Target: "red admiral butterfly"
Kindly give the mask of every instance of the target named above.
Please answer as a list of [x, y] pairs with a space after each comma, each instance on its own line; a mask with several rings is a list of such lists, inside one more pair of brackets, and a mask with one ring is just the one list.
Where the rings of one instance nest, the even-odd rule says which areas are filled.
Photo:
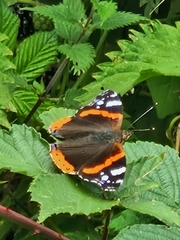
[[50, 154], [55, 164], [65, 173], [78, 175], [83, 180], [98, 184], [103, 191], [113, 191], [122, 184], [126, 169], [126, 164], [125, 153], [123, 149], [122, 143], [131, 135], [131, 131], [125, 130], [120, 130], [123, 118], [122, 110], [123, 110], [121, 99], [117, 93], [111, 90], [106, 90], [95, 98], [96, 99], [76, 112], [75, 116], [62, 118], [51, 124], [49, 131], [51, 134], [61, 139], [61, 142], [52, 144], [50, 146]]

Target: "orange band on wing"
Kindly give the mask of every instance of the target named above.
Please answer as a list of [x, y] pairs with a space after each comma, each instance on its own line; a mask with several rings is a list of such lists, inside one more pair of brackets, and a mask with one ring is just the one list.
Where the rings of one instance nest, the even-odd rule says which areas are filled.
[[60, 150], [56, 149], [58, 150], [55, 150], [51, 149], [50, 152], [51, 157], [54, 162], [59, 169], [65, 173], [72, 174], [76, 174], [76, 172], [73, 166], [74, 165], [72, 165], [67, 161], [66, 161], [65, 157]]
[[103, 110], [91, 109], [89, 110], [85, 110], [81, 112], [79, 116], [81, 117], [85, 117], [89, 115], [100, 115], [104, 117], [112, 118], [113, 119], [118, 118], [116, 119], [123, 118], [123, 115], [119, 113], [111, 113], [107, 111]]
[[113, 164], [111, 163], [114, 162], [115, 162], [119, 160], [125, 156], [125, 152], [123, 151], [121, 152], [120, 152], [117, 154], [106, 159], [105, 162], [94, 167], [89, 168], [85, 168], [83, 169], [83, 173], [90, 174], [94, 174], [98, 173], [105, 168]]
[[50, 125], [49, 129], [50, 133], [52, 131], [61, 129], [63, 125], [71, 121], [72, 117], [64, 117], [66, 118], [62, 118], [54, 122]]

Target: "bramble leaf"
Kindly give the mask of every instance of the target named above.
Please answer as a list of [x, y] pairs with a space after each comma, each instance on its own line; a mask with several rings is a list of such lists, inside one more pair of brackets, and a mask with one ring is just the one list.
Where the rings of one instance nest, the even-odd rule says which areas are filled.
[[37, 32], [24, 40], [19, 46], [19, 48], [15, 57], [13, 61], [17, 69], [16, 68], [16, 73], [21, 75], [21, 76], [25, 77], [29, 80], [32, 80], [38, 77], [48, 69], [55, 61], [57, 54], [57, 36], [55, 33], [49, 32]]

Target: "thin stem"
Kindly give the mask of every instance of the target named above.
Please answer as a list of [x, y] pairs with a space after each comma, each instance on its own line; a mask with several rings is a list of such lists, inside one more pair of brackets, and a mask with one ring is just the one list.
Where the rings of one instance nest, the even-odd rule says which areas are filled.
[[106, 213], [106, 218], [104, 227], [103, 232], [103, 234], [101, 240], [107, 240], [108, 234], [108, 230], [110, 219], [110, 215], [111, 211], [109, 210], [107, 210]]
[[52, 230], [47, 227], [36, 222], [8, 208], [1, 205], [0, 206], [0, 216], [5, 218], [9, 220], [26, 228], [34, 231], [34, 234], [40, 234], [50, 240], [69, 240], [69, 239]]
[[64, 59], [57, 70], [53, 77], [46, 88], [45, 92], [41, 95], [40, 94], [39, 98], [34, 106], [27, 116], [24, 121], [24, 122], [26, 125], [31, 118], [42, 103], [44, 99], [44, 96], [49, 93], [49, 92], [51, 89], [53, 85], [56, 81], [58, 78], [60, 74], [64, 69], [68, 61], [68, 59]]

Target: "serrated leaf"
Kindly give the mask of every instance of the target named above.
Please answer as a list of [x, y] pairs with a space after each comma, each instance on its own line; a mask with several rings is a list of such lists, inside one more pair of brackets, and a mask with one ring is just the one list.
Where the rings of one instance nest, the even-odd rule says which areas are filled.
[[41, 173], [54, 172], [54, 165], [51, 160], [48, 149], [48, 144], [41, 137], [33, 128], [22, 125], [13, 125], [9, 133], [6, 131], [0, 129], [0, 168], [6, 169], [10, 169], [11, 171], [16, 172], [30, 176], [36, 176]]
[[70, 21], [74, 21], [81, 22], [82, 20], [85, 16], [85, 11], [84, 6], [81, 0], [75, 0], [77, 1], [71, 0], [63, 0], [63, 4], [59, 6], [61, 6], [61, 12], [64, 16], [65, 17]]
[[41, 15], [51, 18], [54, 22], [58, 21], [67, 22], [72, 22], [70, 23], [77, 22], [81, 22], [82, 20], [85, 16], [85, 11], [84, 6], [81, 0], [73, 1], [75, 0], [64, 0], [62, 4], [61, 2], [59, 5], [46, 6], [48, 5], [42, 6], [38, 6], [31, 8], [26, 7], [25, 9], [30, 10], [36, 12]]
[[[48, 17], [52, 19], [53, 20], [56, 31], [59, 36], [69, 41], [70, 42], [77, 42], [83, 30], [83, 21], [85, 17], [85, 11], [84, 6], [81, 0], [73, 1], [75, 0], [64, 0], [63, 3], [55, 6], [39, 6], [32, 9], [32, 11], [38, 12], [37, 13]], [[30, 9], [31, 11], [30, 7], [25, 9]]]
[[55, 33], [51, 32], [37, 32], [24, 40], [19, 46], [19, 48], [15, 57], [13, 61], [17, 69], [16, 68], [16, 73], [20, 74], [21, 76], [25, 77], [29, 80], [33, 80], [39, 76], [49, 68], [55, 61], [57, 54], [56, 47], [57, 49], [57, 36]]
[[[113, 61], [108, 63], [103, 63], [98, 66], [102, 71], [97, 73], [94, 75], [97, 81], [83, 87], [89, 92], [88, 95], [93, 93], [92, 89], [96, 91], [102, 87], [109, 88], [118, 92], [122, 95], [142, 81], [146, 79], [155, 103], [159, 98], [159, 107], [157, 107], [158, 116], [162, 118], [170, 114], [178, 112], [178, 107], [180, 104], [180, 100], [173, 92], [175, 88], [180, 88], [178, 79], [170, 79], [170, 77], [180, 77], [179, 68], [179, 60], [180, 52], [178, 43], [180, 36], [180, 23], [177, 23], [177, 28], [156, 22], [151, 22], [151, 24], [141, 24], [144, 33], [132, 30], [130, 36], [132, 41], [120, 40], [118, 43], [122, 51], [111, 52], [106, 55]], [[166, 93], [166, 97], [160, 98], [158, 89], [161, 89]]]
[[110, 30], [125, 26], [127, 26], [131, 24], [139, 22], [143, 20], [146, 20], [146, 18], [141, 16], [137, 14], [135, 14], [128, 12], [122, 12], [118, 11], [113, 14], [106, 20], [101, 24], [102, 23], [100, 19], [100, 17], [95, 14], [94, 17], [93, 21], [96, 27], [97, 28], [105, 30]]
[[69, 116], [73, 116], [75, 112], [75, 110], [71, 109], [57, 108], [53, 108], [51, 109], [47, 112], [42, 113], [40, 116], [40, 117], [44, 124], [44, 128], [47, 129], [48, 129], [53, 122], [61, 118]]
[[67, 175], [61, 174], [45, 174], [47, 175], [42, 175], [36, 178], [31, 185], [29, 190], [31, 193], [32, 200], [41, 203], [41, 206], [39, 218], [40, 222], [44, 221], [45, 219], [53, 214], [64, 213], [69, 212], [71, 215], [76, 214], [82, 214], [88, 215], [97, 212], [101, 212], [106, 209], [110, 209], [113, 206], [118, 204], [118, 200], [116, 201], [111, 200], [107, 200], [100, 198], [96, 198], [90, 195], [90, 193], [84, 189], [81, 185], [75, 184]]
[[58, 50], [67, 56], [73, 63], [73, 68], [75, 73], [79, 71], [83, 71], [87, 70], [94, 61], [93, 58], [95, 57], [95, 53], [94, 49], [91, 44], [85, 43], [81, 43], [70, 46], [72, 45], [65, 44], [58, 47]]
[[106, 20], [110, 17], [115, 13], [117, 8], [117, 4], [115, 2], [109, 1], [111, 2], [104, 1], [100, 1], [97, 6], [97, 10], [98, 14], [99, 15], [102, 22], [101, 25], [103, 24], [105, 20]]
[[20, 21], [17, 15], [13, 14], [11, 10], [7, 7], [3, 1], [0, 1], [0, 20], [1, 18], [0, 25], [0, 32], [3, 33], [8, 36], [8, 40], [5, 42], [8, 47], [12, 50], [13, 50], [16, 44], [16, 41], [18, 33], [19, 25], [20, 25]]
[[135, 225], [129, 228], [127, 228], [123, 231], [118, 234], [113, 240], [127, 240], [131, 239], [136, 240], [145, 240], [143, 239], [150, 240], [154, 240], [167, 239], [176, 240], [180, 238], [180, 232], [179, 228], [175, 227], [173, 227], [167, 228], [166, 226], [149, 224], [138, 224], [140, 225]]

